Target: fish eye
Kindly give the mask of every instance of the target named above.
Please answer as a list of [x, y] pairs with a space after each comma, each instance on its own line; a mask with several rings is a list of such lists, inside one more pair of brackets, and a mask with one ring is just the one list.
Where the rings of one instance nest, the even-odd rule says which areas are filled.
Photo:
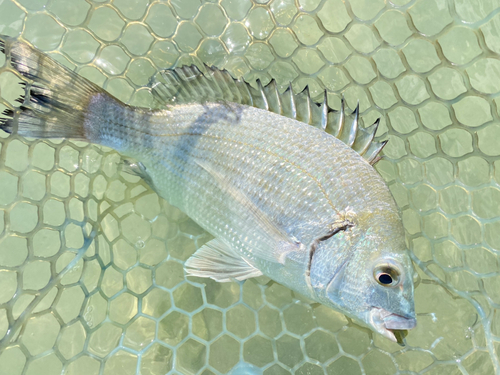
[[399, 270], [392, 265], [382, 265], [375, 268], [374, 272], [374, 276], [377, 282], [381, 285], [387, 287], [391, 287], [396, 286], [399, 282], [400, 278], [400, 274]]

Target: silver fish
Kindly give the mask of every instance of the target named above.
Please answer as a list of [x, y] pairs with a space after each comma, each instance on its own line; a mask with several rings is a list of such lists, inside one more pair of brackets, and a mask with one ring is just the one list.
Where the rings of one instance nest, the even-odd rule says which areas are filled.
[[165, 199], [186, 213], [214, 237], [185, 262], [187, 275], [212, 278], [220, 282], [243, 280], [263, 274], [311, 299], [342, 312], [396, 342], [395, 332], [415, 328], [413, 269], [405, 243], [403, 226], [395, 203], [386, 185], [372, 166], [384, 144], [373, 142], [377, 124], [364, 130], [358, 127], [358, 110], [351, 114], [330, 109], [325, 98], [322, 104], [312, 103], [307, 90], [297, 95], [290, 89], [279, 95], [274, 81], [265, 87], [254, 89], [243, 81], [233, 79], [227, 72], [207, 67], [204, 75], [194, 66], [163, 71], [151, 80], [150, 87], [160, 109], [137, 108], [124, 104], [97, 86], [67, 69], [23, 42], [0, 36], [0, 47], [15, 70], [25, 77], [26, 98], [20, 99], [21, 107], [8, 109], [0, 121], [1, 130], [35, 138], [65, 138], [83, 140], [113, 148], [141, 162], [127, 165], [131, 172], [140, 175]]

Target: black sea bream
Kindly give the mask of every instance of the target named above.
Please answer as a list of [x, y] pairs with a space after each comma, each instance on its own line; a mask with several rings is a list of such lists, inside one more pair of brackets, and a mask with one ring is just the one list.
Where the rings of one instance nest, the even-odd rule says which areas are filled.
[[186, 213], [215, 237], [185, 262], [187, 275], [212, 278], [221, 282], [251, 278], [263, 274], [311, 299], [333, 308], [395, 341], [395, 331], [412, 329], [416, 324], [413, 295], [413, 269], [405, 243], [403, 226], [395, 202], [383, 180], [372, 166], [383, 144], [372, 142], [377, 124], [367, 129], [358, 129], [358, 112], [349, 115], [329, 109], [326, 100], [320, 105], [311, 102], [307, 90], [295, 96], [290, 89], [279, 95], [274, 82], [255, 90], [241, 80], [235, 80], [226, 72], [206, 67], [204, 75], [194, 66], [160, 72], [151, 82], [151, 88], [160, 108], [156, 110], [127, 106], [94, 84], [72, 72], [25, 43], [6, 37], [0, 37], [0, 46], [7, 60], [25, 81], [26, 96], [21, 107], [8, 109], [0, 123], [3, 130], [37, 138], [64, 138], [82, 140], [114, 148], [123, 155], [140, 161], [128, 167], [144, 178], [160, 196]]

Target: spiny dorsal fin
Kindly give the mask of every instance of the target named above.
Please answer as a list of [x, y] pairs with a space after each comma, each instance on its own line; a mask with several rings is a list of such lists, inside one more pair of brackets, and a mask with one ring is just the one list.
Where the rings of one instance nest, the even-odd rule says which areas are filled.
[[257, 79], [257, 89], [240, 79], [235, 79], [225, 70], [220, 70], [214, 67], [205, 66], [207, 73], [203, 74], [195, 65], [190, 65], [161, 71], [152, 78], [149, 85], [159, 106], [164, 107], [176, 104], [199, 103], [210, 101], [228, 101], [264, 109], [306, 123], [324, 130], [342, 141], [357, 152], [372, 165], [379, 160], [378, 155], [387, 142], [373, 142], [378, 126], [379, 120], [369, 127], [363, 128], [359, 126], [359, 104], [351, 115], [345, 114], [345, 104], [342, 98], [340, 111], [332, 110], [328, 105], [326, 91], [322, 103], [316, 103], [311, 100], [308, 87], [298, 94], [294, 94], [290, 85], [284, 93], [280, 94], [274, 79], [265, 86]]

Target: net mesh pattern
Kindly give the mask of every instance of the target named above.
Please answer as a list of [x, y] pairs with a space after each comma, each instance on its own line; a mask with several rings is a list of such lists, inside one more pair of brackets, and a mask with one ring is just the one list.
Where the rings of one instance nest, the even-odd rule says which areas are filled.
[[[365, 125], [382, 118], [377, 137], [390, 140], [376, 168], [387, 182], [402, 212], [409, 246], [420, 276], [415, 295], [419, 326], [408, 335], [405, 348], [354, 324], [340, 313], [311, 302], [264, 277], [239, 283], [219, 284], [210, 280], [184, 277], [182, 263], [210, 237], [187, 216], [158, 197], [141, 179], [121, 171], [121, 158], [115, 151], [80, 142], [38, 140], [0, 133], [0, 374], [14, 375], [208, 374], [492, 374], [499, 371], [500, 329], [500, 146], [499, 100], [500, 86], [500, 7], [496, 0], [218, 0], [151, 0], [5, 0], [0, 2], [0, 33], [21, 37], [131, 105], [150, 106], [152, 93], [144, 86], [157, 70], [187, 64], [214, 65], [250, 82], [275, 80], [283, 90], [291, 83], [297, 93], [308, 84], [312, 97], [319, 97], [326, 87], [331, 105], [338, 110], [342, 94], [351, 110], [359, 103]], [[14, 100], [22, 94], [19, 77], [0, 53], [0, 111], [20, 105]]]

